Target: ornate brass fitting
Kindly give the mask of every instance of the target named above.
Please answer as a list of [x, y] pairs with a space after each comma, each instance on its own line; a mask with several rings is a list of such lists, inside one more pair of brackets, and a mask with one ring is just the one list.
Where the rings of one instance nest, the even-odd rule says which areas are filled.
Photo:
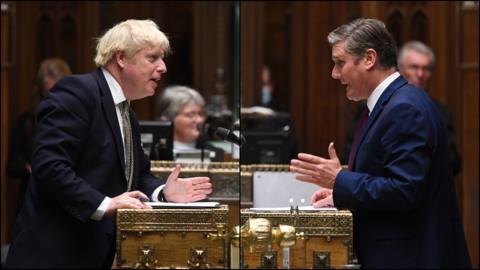
[[305, 233], [301, 232], [297, 233], [295, 227], [288, 225], [284, 225], [272, 226], [270, 220], [263, 218], [250, 218], [242, 227], [236, 226], [231, 233], [232, 244], [237, 247], [239, 246], [239, 239], [241, 238], [242, 242], [247, 242], [259, 246], [268, 246], [272, 243], [277, 244], [282, 247], [289, 247], [295, 245], [297, 238], [303, 238]]
[[187, 266], [188, 264], [191, 268], [198, 269], [206, 269], [210, 268], [210, 266], [207, 261], [208, 259], [208, 248], [192, 247], [191, 246], [190, 253], [191, 257], [187, 262]]
[[316, 269], [327, 269], [331, 268], [330, 256], [330, 252], [324, 251], [314, 251], [313, 254], [313, 268]]
[[151, 269], [156, 267], [157, 265], [158, 260], [156, 258], [154, 245], [144, 245], [141, 247], [139, 247], [138, 252], [138, 260], [136, 264], [135, 262], [134, 268], [137, 269]]
[[227, 240], [227, 236], [225, 224], [217, 223], [216, 225], [217, 229], [217, 233], [216, 234], [212, 233], [209, 233], [207, 236], [208, 239], [213, 240]]

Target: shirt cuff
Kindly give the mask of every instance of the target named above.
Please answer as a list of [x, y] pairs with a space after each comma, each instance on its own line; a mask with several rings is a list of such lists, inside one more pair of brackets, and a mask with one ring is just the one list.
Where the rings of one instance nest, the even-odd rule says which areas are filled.
[[161, 192], [165, 186], [165, 184], [160, 186], [157, 189], [156, 188], [152, 194], [150, 199], [154, 202], [158, 202], [161, 201], [157, 198], [159, 198], [160, 191]]
[[100, 221], [103, 217], [112, 199], [108, 197], [105, 197], [105, 198], [93, 214], [92, 213], [91, 219], [98, 221]]

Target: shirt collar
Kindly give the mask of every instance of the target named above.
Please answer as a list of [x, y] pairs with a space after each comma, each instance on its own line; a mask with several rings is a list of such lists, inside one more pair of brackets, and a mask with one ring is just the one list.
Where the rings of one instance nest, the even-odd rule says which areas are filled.
[[104, 68], [101, 68], [103, 74], [106, 80], [111, 93], [115, 105], [117, 105], [121, 103], [126, 100], [126, 98], [121, 87], [116, 80], [111, 74], [109, 71]]
[[367, 106], [369, 110], [369, 114], [372, 112], [377, 102], [381, 95], [390, 84], [396, 79], [400, 76], [399, 72], [394, 72], [381, 82], [374, 90], [368, 98], [367, 101]]

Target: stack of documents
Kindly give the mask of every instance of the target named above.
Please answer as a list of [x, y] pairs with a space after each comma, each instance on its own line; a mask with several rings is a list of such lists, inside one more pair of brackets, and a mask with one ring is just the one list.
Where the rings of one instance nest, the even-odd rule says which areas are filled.
[[215, 208], [220, 206], [220, 202], [201, 202], [183, 203], [179, 203], [159, 202], [146, 202], [147, 205], [149, 205], [153, 208]]
[[[267, 208], [250, 208], [251, 211], [262, 212], [266, 212], [273, 211], [271, 212], [280, 211], [289, 211], [292, 209], [289, 207], [269, 207]], [[338, 210], [337, 208], [333, 207], [313, 208], [313, 206], [299, 206], [298, 209], [300, 211], [334, 211]]]

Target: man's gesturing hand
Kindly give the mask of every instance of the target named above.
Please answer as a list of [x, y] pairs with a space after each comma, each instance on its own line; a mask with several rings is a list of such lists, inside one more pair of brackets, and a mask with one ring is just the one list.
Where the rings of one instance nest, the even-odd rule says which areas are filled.
[[328, 148], [330, 159], [327, 159], [313, 155], [302, 153], [298, 153], [298, 159], [291, 159], [290, 171], [298, 173], [301, 175], [296, 176], [296, 179], [302, 181], [311, 183], [316, 184], [322, 187], [332, 189], [337, 175], [341, 169], [341, 165], [335, 151], [333, 141]]
[[170, 202], [186, 203], [201, 200], [207, 198], [207, 195], [212, 192], [212, 185], [209, 177], [200, 177], [182, 178], [178, 178], [181, 169], [181, 165], [177, 165], [173, 171], [169, 176], [163, 191], [165, 198]]

